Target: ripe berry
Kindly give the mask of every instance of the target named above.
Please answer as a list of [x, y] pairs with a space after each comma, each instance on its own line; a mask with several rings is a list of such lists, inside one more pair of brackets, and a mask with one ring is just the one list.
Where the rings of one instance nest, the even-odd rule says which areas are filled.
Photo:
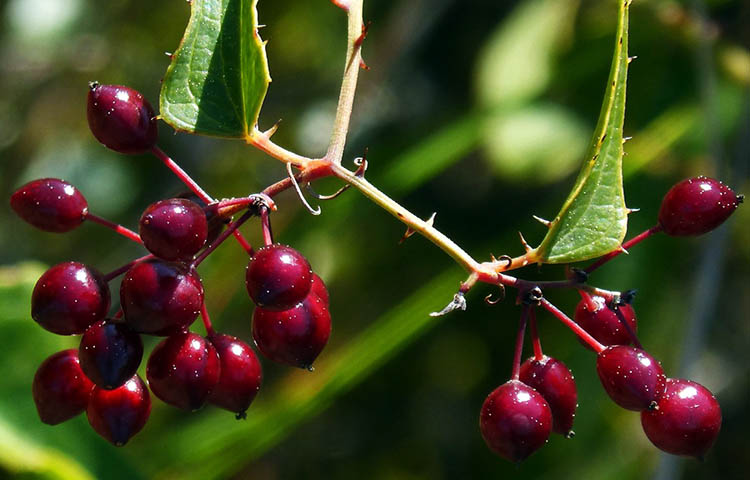
[[32, 318], [48, 331], [62, 335], [81, 334], [92, 324], [104, 318], [110, 306], [110, 294], [108, 286], [99, 272], [78, 262], [65, 262], [52, 267], [43, 274], [37, 282], [32, 293], [31, 308]]
[[141, 361], [143, 352], [143, 346], [140, 336], [124, 324], [116, 324], [106, 320], [91, 325], [83, 334], [79, 349], [80, 364], [83, 371], [98, 387], [105, 389], [113, 389], [122, 385], [135, 374]]
[[275, 244], [260, 248], [250, 262], [246, 271], [246, 286], [250, 296], [255, 304], [268, 310], [274, 310], [278, 311], [290, 309], [304, 300], [311, 288], [313, 273], [307, 260], [297, 251], [291, 247]]
[[121, 386], [113, 390], [107, 390], [96, 387], [93, 392], [87, 410], [87, 416], [89, 423], [98, 434], [116, 446], [121, 446], [128, 442], [130, 438], [139, 432], [145, 425], [150, 414], [151, 406], [150, 396], [147, 387], [139, 376], [135, 375]]
[[329, 294], [324, 282], [317, 274], [313, 273], [313, 278], [310, 292], [316, 295], [322, 301], [327, 304], [329, 303]]
[[290, 309], [282, 311], [269, 310], [262, 307], [256, 307], [253, 315], [252, 328], [253, 338], [258, 348], [263, 355], [274, 361], [305, 369], [311, 369], [312, 364], [327, 343], [331, 328], [331, 320], [327, 304], [311, 293], [303, 302]]
[[534, 389], [517, 380], [510, 380], [493, 391], [485, 400], [480, 413], [480, 428], [483, 439], [489, 448], [501, 457], [513, 462], [520, 462], [542, 446], [548, 439], [552, 425], [552, 416], [550, 408], [544, 398]]
[[741, 202], [743, 197], [737, 195], [727, 186], [717, 180], [703, 176], [682, 180], [672, 187], [665, 196], [662, 202], [658, 217], [659, 224], [668, 235], [679, 236], [699, 235], [712, 230], [724, 222], [733, 212]]
[[550, 408], [552, 415], [554, 432], [570, 437], [574, 435], [572, 428], [577, 406], [577, 390], [573, 376], [568, 368], [561, 362], [545, 355], [540, 361], [532, 357], [526, 360], [520, 367], [520, 381], [533, 388], [544, 397]]
[[59, 233], [66, 232], [76, 228], [84, 221], [88, 212], [88, 203], [82, 194], [72, 185], [62, 180], [53, 178], [45, 178], [32, 181], [24, 185], [13, 193], [10, 203], [12, 208], [23, 220], [44, 231]]
[[657, 409], [641, 412], [641, 420], [644, 431], [653, 444], [663, 451], [673, 454], [702, 458], [714, 443], [721, 427], [722, 416], [719, 404], [709, 390], [696, 382], [680, 379], [668, 379], [665, 392], [658, 402]]
[[209, 398], [209, 403], [213, 404], [237, 414], [238, 419], [245, 417], [245, 412], [257, 394], [262, 382], [262, 371], [260, 363], [250, 346], [238, 339], [229, 335], [218, 334], [210, 337], [209, 341], [213, 344], [220, 358], [220, 377], [218, 383], [213, 390]]
[[78, 351], [73, 348], [56, 353], [49, 357], [40, 365], [33, 379], [32, 389], [34, 401], [41, 421], [50, 425], [58, 424], [72, 418], [85, 410], [95, 385], [83, 374], [79, 364]]
[[121, 284], [120, 293], [121, 302], [127, 324], [137, 332], [165, 336], [182, 331], [189, 327], [197, 317], [203, 302], [204, 293], [201, 281], [196, 271], [181, 264], [152, 259], [134, 265], [126, 274]]
[[[575, 313], [575, 321], [594, 338], [605, 346], [616, 345], [630, 345], [632, 340], [629, 333], [623, 325], [616, 312], [609, 307], [604, 297], [592, 295], [588, 299], [584, 298], [578, 303]], [[635, 334], [637, 330], [637, 321], [633, 308], [628, 304], [617, 307]], [[578, 339], [586, 348], [593, 351], [592, 347], [585, 342]]]
[[190, 200], [179, 198], [173, 198], [155, 202], [147, 208], [140, 219], [139, 226], [139, 232], [146, 248], [157, 257], [166, 260], [186, 260], [190, 258], [202, 248], [206, 241], [207, 235], [207, 220], [202, 208]]
[[220, 360], [215, 348], [204, 338], [192, 332], [185, 332], [168, 337], [155, 347], [149, 359], [147, 366], [147, 378], [151, 389], [155, 395], [166, 403], [187, 410], [198, 410], [204, 405], [213, 389], [218, 383], [220, 376]]
[[611, 399], [623, 408], [638, 411], [654, 408], [658, 399], [664, 392], [666, 385], [666, 378], [660, 365], [653, 357], [643, 350], [634, 347], [618, 345], [608, 347], [597, 355], [597, 369], [601, 382]]
[[152, 107], [142, 94], [128, 87], [116, 85], [101, 85], [96, 82], [90, 82], [88, 97], [87, 116], [90, 129], [99, 142], [111, 149], [121, 153], [130, 154], [144, 153], [149, 150], [155, 145], [158, 135], [156, 116]]

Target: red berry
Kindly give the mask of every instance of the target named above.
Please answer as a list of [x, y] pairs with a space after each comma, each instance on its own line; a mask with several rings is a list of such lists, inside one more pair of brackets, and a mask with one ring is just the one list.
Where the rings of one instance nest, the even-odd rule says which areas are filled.
[[166, 403], [187, 410], [196, 410], [201, 408], [220, 379], [220, 360], [215, 348], [204, 338], [192, 332], [185, 332], [168, 337], [155, 347], [149, 359], [147, 366], [147, 376], [150, 387], [154, 394]]
[[329, 303], [329, 294], [325, 284], [321, 278], [317, 274], [313, 273], [313, 278], [310, 292], [316, 295], [322, 301], [327, 304]]
[[155, 202], [146, 209], [139, 222], [139, 231], [145, 247], [156, 256], [165, 260], [188, 260], [204, 246], [207, 236], [207, 220], [202, 208], [190, 200], [179, 198], [173, 198]]
[[737, 195], [727, 186], [717, 180], [703, 176], [682, 180], [672, 187], [664, 197], [659, 213], [658, 221], [666, 234], [674, 236], [682, 236], [699, 235], [715, 229], [731, 215], [741, 202], [743, 197]]
[[37, 282], [32, 293], [31, 308], [32, 318], [48, 331], [62, 335], [82, 334], [92, 324], [104, 318], [110, 306], [110, 294], [108, 286], [99, 272], [83, 264], [76, 262], [65, 262], [52, 267], [43, 274]]
[[550, 408], [544, 398], [534, 389], [517, 380], [510, 380], [493, 391], [485, 400], [480, 413], [480, 428], [483, 439], [489, 448], [498, 455], [512, 462], [519, 462], [523, 460], [546, 443], [552, 427], [552, 414]]
[[41, 421], [50, 425], [58, 424], [74, 417], [85, 410], [95, 385], [83, 374], [79, 364], [78, 351], [74, 349], [69, 349], [54, 354], [46, 359], [39, 367], [34, 377], [32, 388], [34, 401]]
[[79, 349], [80, 364], [83, 371], [98, 387], [105, 389], [113, 389], [122, 385], [135, 374], [141, 362], [143, 351], [143, 345], [140, 336], [124, 324], [116, 324], [106, 320], [91, 325], [83, 334]]
[[[616, 345], [631, 345], [632, 338], [622, 323], [615, 311], [608, 306], [604, 297], [592, 295], [588, 299], [584, 298], [578, 303], [575, 313], [575, 321], [594, 338], [605, 346]], [[629, 305], [623, 305], [617, 307], [635, 334], [637, 330], [637, 321], [633, 308]], [[593, 351], [592, 347], [579, 338], [580, 342], [587, 348]]]
[[290, 309], [282, 311], [269, 310], [262, 307], [256, 307], [253, 316], [252, 328], [253, 338], [258, 348], [263, 355], [274, 361], [305, 369], [311, 369], [312, 364], [326, 344], [331, 330], [331, 320], [327, 304], [311, 293], [303, 302]]
[[654, 408], [659, 397], [664, 393], [666, 386], [666, 378], [660, 365], [653, 357], [643, 350], [634, 347], [617, 345], [608, 347], [597, 355], [597, 369], [601, 382], [611, 399], [623, 408], [638, 411]]
[[147, 387], [139, 376], [135, 375], [121, 386], [113, 390], [107, 390], [96, 387], [93, 392], [87, 410], [87, 416], [89, 423], [98, 434], [116, 446], [122, 446], [126, 443], [145, 426], [150, 414], [151, 406], [150, 396]]
[[158, 135], [156, 116], [152, 107], [142, 94], [128, 87], [117, 85], [101, 85], [96, 82], [90, 82], [89, 87], [87, 113], [88, 122], [91, 130], [97, 140], [109, 148], [118, 152], [128, 154], [134, 154], [143, 153], [151, 149], [156, 143]]
[[209, 341], [213, 344], [219, 356], [221, 365], [220, 369], [221, 373], [218, 383], [213, 390], [209, 398], [209, 403], [213, 404], [237, 414], [237, 418], [244, 418], [246, 411], [259, 391], [262, 381], [262, 369], [257, 357], [249, 345], [234, 337], [223, 334], [210, 336]]
[[62, 180], [53, 178], [45, 178], [32, 181], [21, 187], [12, 194], [10, 203], [13, 210], [26, 222], [44, 231], [59, 233], [67, 232], [79, 226], [85, 219], [88, 212], [88, 203], [82, 194], [72, 185]]
[[255, 304], [268, 310], [287, 310], [302, 302], [310, 291], [312, 283], [313, 273], [307, 260], [297, 251], [291, 247], [274, 244], [259, 249], [248, 265], [246, 272], [246, 286], [250, 296]]
[[577, 406], [577, 391], [574, 378], [569, 369], [561, 362], [545, 355], [541, 360], [537, 360], [533, 357], [529, 358], [520, 367], [520, 381], [533, 388], [545, 398], [551, 410], [553, 422], [553, 431], [569, 437], [573, 436], [572, 428]]
[[659, 400], [656, 409], [641, 412], [641, 420], [644, 431], [653, 444], [660, 449], [671, 454], [702, 458], [711, 447], [716, 439], [721, 427], [722, 417], [719, 404], [709, 390], [696, 382], [680, 379], [668, 379], [665, 392]]
[[204, 293], [201, 281], [196, 271], [181, 264], [152, 259], [134, 265], [126, 274], [121, 284], [120, 293], [121, 302], [127, 324], [136, 332], [164, 336], [185, 330], [194, 322], [200, 312], [203, 302]]

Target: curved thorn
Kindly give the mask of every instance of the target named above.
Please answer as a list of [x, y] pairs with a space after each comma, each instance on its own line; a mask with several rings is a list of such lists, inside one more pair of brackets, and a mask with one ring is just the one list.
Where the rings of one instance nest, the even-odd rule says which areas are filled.
[[513, 260], [510, 256], [506, 255], [502, 255], [496, 260], [499, 261], [503, 261], [507, 263], [507, 267], [505, 268], [510, 268], [512, 265]]
[[292, 165], [289, 161], [286, 164], [288, 174], [293, 185], [301, 201], [311, 214], [316, 216], [321, 214], [321, 209], [319, 205], [317, 209], [313, 209], [311, 205], [306, 200], [296, 179], [292, 170]]
[[358, 167], [354, 174], [355, 176], [359, 177], [363, 177], [369, 165], [369, 164], [366, 158], [367, 150], [366, 150], [362, 157], [356, 157], [352, 162]]
[[317, 199], [322, 201], [326, 200], [330, 200], [334, 199], [348, 189], [352, 185], [347, 184], [338, 189], [337, 191], [332, 194], [328, 195], [323, 195], [318, 193], [313, 189], [312, 185], [308, 181], [305, 186], [309, 193]]
[[492, 299], [493, 294], [488, 294], [484, 299], [485, 303], [490, 306], [495, 305], [505, 299], [505, 289], [504, 285], [500, 284], [497, 285], [500, 287], [500, 294], [497, 299]]

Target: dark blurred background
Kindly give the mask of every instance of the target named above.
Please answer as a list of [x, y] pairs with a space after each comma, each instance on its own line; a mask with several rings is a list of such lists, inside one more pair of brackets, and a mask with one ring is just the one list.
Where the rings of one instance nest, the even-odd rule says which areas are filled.
[[[557, 436], [519, 467], [490, 454], [478, 433], [478, 411], [487, 393], [508, 379], [518, 312], [512, 297], [491, 308], [481, 298], [494, 291], [481, 285], [469, 294], [469, 310], [436, 319], [426, 316], [447, 303], [465, 275], [448, 257], [417, 235], [398, 246], [404, 227], [353, 190], [324, 205], [321, 217], [311, 217], [291, 192], [281, 194], [273, 220], [276, 239], [301, 250], [330, 287], [334, 331], [312, 374], [264, 362], [265, 383], [245, 422], [210, 406], [190, 415], [156, 401], [149, 424], [125, 448], [116, 449], [98, 437], [82, 416], [52, 428], [37, 419], [29, 388], [36, 368], [46, 356], [78, 342], [43, 331], [29, 317], [29, 296], [37, 277], [51, 264], [76, 259], [107, 272], [144, 253], [135, 245], [93, 224], [61, 236], [35, 231], [3, 207], [0, 216], [0, 478], [239, 478], [414, 479], [481, 478], [740, 479], [750, 470], [748, 399], [750, 395], [750, 207], [741, 207], [725, 227], [702, 238], [676, 239], [658, 236], [598, 271], [590, 281], [609, 290], [639, 289], [635, 305], [642, 342], [673, 377], [685, 376], [709, 386], [721, 403], [725, 421], [717, 443], [704, 462], [662, 456], [644, 437], [637, 414], [616, 408], [599, 386], [592, 354], [549, 315], [539, 314], [544, 351], [566, 363], [576, 375], [580, 404], [572, 441]], [[363, 53], [370, 70], [362, 73], [346, 159], [368, 150], [370, 180], [421, 217], [437, 211], [436, 226], [477, 258], [522, 252], [517, 231], [537, 245], [545, 231], [530, 215], [553, 218], [572, 183], [597, 118], [610, 65], [617, 3], [589, 0], [369, 1], [364, 16], [372, 23]], [[156, 106], [161, 78], [189, 17], [185, 1], [0, 0], [0, 198], [34, 177], [62, 177], [80, 188], [93, 212], [135, 229], [141, 211], [152, 202], [184, 190], [154, 157], [116, 155], [98, 144], [88, 130], [84, 111], [88, 80], [125, 84], [142, 91]], [[630, 236], [654, 224], [662, 196], [675, 181], [697, 174], [717, 176], [747, 195], [750, 151], [750, 3], [742, 0], [635, 0], [631, 14], [631, 56], [626, 123], [625, 189], [628, 206], [641, 208], [630, 220]], [[259, 11], [273, 79], [261, 117], [262, 129], [282, 119], [276, 142], [307, 155], [322, 155], [329, 135], [344, 58], [345, 14], [326, 0], [260, 1]], [[162, 123], [160, 145], [217, 198], [252, 193], [285, 176], [283, 165], [238, 142], [175, 134]], [[219, 329], [249, 340], [252, 307], [243, 284], [246, 255], [230, 241], [201, 266], [209, 309]], [[563, 267], [547, 266], [517, 272], [525, 278], [561, 279]], [[551, 299], [571, 315], [578, 298], [574, 292], [553, 292]], [[243, 228], [256, 244], [260, 237], [257, 221]], [[315, 185], [324, 194], [339, 187], [333, 180]]]

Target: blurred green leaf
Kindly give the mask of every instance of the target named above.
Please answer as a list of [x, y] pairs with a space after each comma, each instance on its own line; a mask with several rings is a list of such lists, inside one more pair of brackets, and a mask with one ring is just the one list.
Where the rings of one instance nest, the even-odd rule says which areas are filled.
[[627, 231], [627, 209], [624, 199], [622, 172], [623, 144], [623, 128], [625, 108], [628, 60], [628, 17], [630, 0], [620, 2], [617, 33], [611, 69], [599, 119], [586, 158], [573, 189], [557, 215], [550, 225], [547, 234], [540, 245], [529, 254], [530, 260], [542, 263], [568, 263], [598, 257], [619, 247]]
[[258, 31], [256, 0], [194, 0], [191, 5], [191, 17], [180, 46], [174, 54], [164, 79], [160, 96], [160, 115], [167, 123], [176, 129], [198, 134], [236, 138], [246, 138], [256, 124], [270, 79], [264, 42], [260, 38]]

